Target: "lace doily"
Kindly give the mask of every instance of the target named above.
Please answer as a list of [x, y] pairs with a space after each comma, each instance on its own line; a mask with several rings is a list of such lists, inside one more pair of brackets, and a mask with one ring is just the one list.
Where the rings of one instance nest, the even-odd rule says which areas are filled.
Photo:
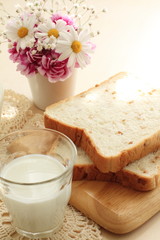
[[[39, 113], [35, 113], [31, 110], [33, 106], [30, 100], [24, 96], [16, 93], [11, 90], [6, 90], [4, 94], [4, 99], [2, 112], [0, 124], [0, 137], [2, 137], [6, 134], [16, 130], [22, 129], [37, 128], [44, 127], [43, 122], [43, 114]], [[65, 214], [64, 222], [62, 227], [60, 231], [55, 234], [51, 237], [44, 239], [47, 240], [81, 240], [79, 239], [86, 240], [101, 240], [102, 238], [100, 228], [96, 223], [89, 219], [80, 212], [73, 207], [68, 204]], [[0, 240], [28, 240], [28, 238], [19, 235], [11, 225], [11, 219], [9, 214], [2, 200], [0, 198]]]

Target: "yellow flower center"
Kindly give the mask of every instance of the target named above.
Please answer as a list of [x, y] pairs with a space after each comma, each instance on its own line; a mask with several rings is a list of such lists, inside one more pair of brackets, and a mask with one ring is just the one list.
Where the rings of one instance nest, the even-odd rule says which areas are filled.
[[26, 27], [23, 27], [19, 28], [17, 33], [20, 38], [24, 38], [27, 34], [28, 36], [28, 31], [29, 31]]
[[59, 34], [59, 33], [57, 29], [51, 29], [48, 31], [48, 35], [49, 37], [54, 36], [56, 38], [58, 38]]
[[81, 51], [82, 47], [82, 46], [81, 42], [80, 42], [76, 40], [74, 42], [73, 40], [71, 47], [73, 51], [73, 52], [78, 53]]

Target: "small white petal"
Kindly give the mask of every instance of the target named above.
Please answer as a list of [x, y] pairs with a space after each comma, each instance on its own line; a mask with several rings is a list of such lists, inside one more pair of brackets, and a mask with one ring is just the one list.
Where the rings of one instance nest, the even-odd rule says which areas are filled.
[[36, 32], [35, 35], [36, 38], [41, 38], [47, 36], [47, 33], [42, 32], [44, 33], [40, 32]]
[[59, 40], [58, 39], [57, 44], [62, 46], [63, 47], [67, 46], [71, 46], [71, 43], [68, 41], [63, 40]]
[[63, 45], [60, 45], [56, 46], [56, 52], [61, 53], [62, 53], [68, 49], [68, 47], [66, 46], [64, 47]]
[[6, 32], [7, 36], [7, 38], [11, 40], [12, 41], [14, 41], [18, 39], [17, 33], [15, 32]]
[[72, 52], [72, 53], [69, 58], [67, 65], [69, 67], [73, 67], [75, 65], [76, 61], [76, 54]]
[[60, 61], [62, 61], [66, 59], [72, 54], [72, 50], [70, 49], [68, 49], [62, 53], [59, 58]]
[[80, 32], [79, 37], [79, 41], [83, 42], [81, 43], [89, 41], [90, 36], [89, 35], [87, 30], [84, 30]]
[[90, 59], [89, 55], [85, 54], [86, 53], [82, 51], [81, 53], [80, 53], [84, 60], [85, 60], [86, 64], [89, 64], [90, 63]]
[[33, 28], [36, 22], [36, 18], [34, 17], [30, 17], [27, 24], [29, 28], [29, 29]]
[[20, 42], [17, 42], [16, 50], [19, 51], [20, 47]]
[[79, 40], [79, 37], [77, 31], [72, 27], [70, 31], [71, 37], [72, 35], [72, 40]]
[[56, 29], [60, 31], [64, 30], [66, 25], [66, 22], [60, 19], [58, 21], [57, 19], [56, 25]]
[[42, 32], [46, 32], [44, 33], [48, 32], [49, 29], [48, 29], [46, 25], [43, 24], [39, 25], [38, 29], [37, 27], [38, 31]]
[[81, 68], [85, 67], [86, 64], [85, 63], [84, 58], [82, 54], [77, 54], [77, 61], [79, 64]]
[[46, 25], [48, 28], [49, 29], [57, 28], [55, 26], [55, 23], [50, 20], [49, 20]]
[[62, 41], [70, 41], [68, 42], [72, 41], [72, 37], [70, 33], [68, 32], [61, 32], [60, 35], [59, 40]]
[[23, 49], [25, 49], [27, 42], [23, 39], [21, 39], [20, 43], [20, 47]]
[[93, 50], [92, 50], [90, 45], [88, 44], [84, 44], [82, 48], [84, 52], [85, 51], [87, 53], [93, 53]]

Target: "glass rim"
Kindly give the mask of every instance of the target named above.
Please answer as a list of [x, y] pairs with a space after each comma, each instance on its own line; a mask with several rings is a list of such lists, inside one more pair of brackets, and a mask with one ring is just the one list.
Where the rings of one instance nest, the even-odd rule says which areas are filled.
[[[20, 133], [24, 133], [43, 131], [53, 132], [54, 133], [61, 136], [62, 137], [71, 145], [73, 150], [72, 149], [73, 154], [71, 163], [67, 169], [59, 175], [55, 177], [43, 181], [33, 182], [28, 183], [26, 182], [19, 182], [10, 180], [1, 176], [1, 172], [0, 175], [0, 180], [7, 183], [15, 185], [26, 186], [31, 186], [45, 184], [56, 181], [62, 178], [62, 176], [66, 177], [68, 173], [69, 174], [72, 169], [74, 165], [74, 160], [77, 154], [77, 150], [75, 145], [71, 139], [67, 136], [59, 131], [48, 128], [39, 128], [35, 129], [24, 129], [15, 131], [8, 134], [1, 138], [0, 137], [0, 142], [2, 141], [6, 138], [13, 135]], [[26, 154], [25, 156], [29, 155], [30, 154]], [[48, 156], [50, 156], [49, 154]]]

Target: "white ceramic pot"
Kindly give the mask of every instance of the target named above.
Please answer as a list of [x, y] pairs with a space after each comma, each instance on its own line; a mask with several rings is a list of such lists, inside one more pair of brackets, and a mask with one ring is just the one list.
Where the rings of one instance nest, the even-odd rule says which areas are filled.
[[29, 77], [28, 79], [32, 95], [34, 104], [40, 109], [43, 110], [45, 110], [45, 108], [53, 103], [55, 103], [66, 98], [74, 95], [75, 85], [75, 81], [76, 81], [74, 72], [69, 78], [64, 81], [61, 81], [54, 83], [49, 82], [47, 78], [43, 76], [38, 73], [32, 77]]

